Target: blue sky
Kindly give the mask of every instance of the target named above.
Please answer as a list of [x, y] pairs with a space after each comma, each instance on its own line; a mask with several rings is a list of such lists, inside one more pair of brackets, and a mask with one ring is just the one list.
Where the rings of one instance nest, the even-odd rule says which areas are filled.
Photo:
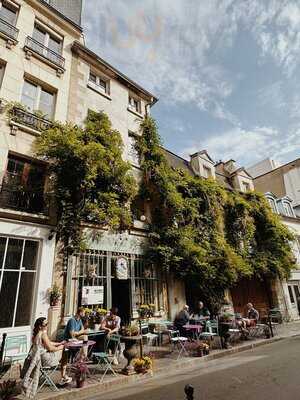
[[241, 165], [247, 166], [269, 156], [283, 163], [299, 157], [300, 141], [300, 0], [95, 0], [85, 0], [83, 24], [85, 29], [87, 45], [105, 59], [158, 97], [159, 101], [152, 109], [152, 115], [156, 118], [165, 147], [186, 158], [195, 151], [206, 149], [215, 160], [234, 158]]

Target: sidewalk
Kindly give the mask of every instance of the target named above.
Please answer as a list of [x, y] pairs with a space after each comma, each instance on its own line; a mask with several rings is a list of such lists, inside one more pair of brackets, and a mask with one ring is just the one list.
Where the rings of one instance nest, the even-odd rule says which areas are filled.
[[[236, 345], [231, 349], [226, 350], [214, 349], [208, 356], [200, 357], [183, 357], [176, 361], [177, 353], [170, 353], [167, 347], [162, 347], [157, 351], [153, 351], [154, 358], [153, 374], [156, 375], [160, 373], [173, 372], [180, 368], [181, 370], [195, 367], [202, 363], [212, 360], [225, 357], [235, 353], [253, 349], [257, 347], [276, 342], [285, 338], [300, 335], [300, 321], [298, 321], [276, 326], [276, 336], [270, 339], [255, 339], [240, 343]], [[87, 379], [85, 387], [81, 389], [76, 389], [73, 383], [67, 388], [56, 393], [47, 389], [38, 395], [38, 400], [44, 400], [48, 399], [59, 400], [75, 400], [84, 397], [92, 396], [112, 389], [112, 387], [116, 389], [134, 382], [138, 383], [146, 380], [151, 379], [152, 374], [125, 376], [120, 374], [116, 377], [109, 375], [105, 377], [103, 383], [99, 382], [101, 378], [101, 373], [98, 373]], [[116, 370], [120, 372], [125, 364], [125, 360], [123, 360]]]

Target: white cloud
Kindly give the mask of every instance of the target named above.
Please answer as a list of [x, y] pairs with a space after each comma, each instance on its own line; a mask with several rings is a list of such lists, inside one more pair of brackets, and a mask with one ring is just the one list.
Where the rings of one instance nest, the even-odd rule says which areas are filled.
[[239, 162], [243, 159], [243, 164], [247, 166], [255, 162], [270, 156], [280, 161], [284, 159], [286, 155], [294, 152], [296, 148], [300, 146], [300, 127], [290, 135], [282, 135], [276, 128], [264, 126], [262, 127], [255, 127], [249, 130], [243, 129], [239, 127], [226, 131], [220, 134], [213, 135], [201, 142], [201, 147], [196, 143], [184, 149], [181, 155], [186, 158], [191, 154], [202, 149], [206, 149], [213, 159], [217, 161], [221, 159], [225, 161], [232, 158]]

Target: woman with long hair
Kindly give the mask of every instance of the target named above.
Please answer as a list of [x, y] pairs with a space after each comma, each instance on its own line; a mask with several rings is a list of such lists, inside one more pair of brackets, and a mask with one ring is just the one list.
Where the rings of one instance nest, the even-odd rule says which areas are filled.
[[47, 332], [47, 328], [48, 322], [46, 318], [40, 316], [35, 322], [33, 330], [32, 341], [32, 345], [40, 350], [41, 358], [42, 365], [48, 367], [53, 367], [57, 365], [61, 361], [61, 380], [60, 384], [64, 385], [71, 382], [73, 378], [66, 376], [66, 368], [68, 360], [67, 354], [64, 350], [64, 342], [54, 342], [49, 339]]

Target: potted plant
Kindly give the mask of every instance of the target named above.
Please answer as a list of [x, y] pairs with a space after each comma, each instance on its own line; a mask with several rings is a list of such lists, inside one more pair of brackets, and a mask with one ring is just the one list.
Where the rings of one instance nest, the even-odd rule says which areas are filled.
[[74, 378], [76, 382], [76, 387], [78, 388], [82, 388], [87, 377], [88, 376], [90, 375], [89, 369], [87, 363], [82, 359], [77, 359], [72, 365], [71, 370], [74, 376]]
[[5, 400], [17, 400], [18, 398], [17, 396], [22, 393], [19, 387], [17, 386], [16, 381], [8, 380], [6, 381], [0, 382], [0, 399]]
[[150, 370], [152, 369], [152, 365], [153, 365], [152, 359], [148, 356], [143, 356], [145, 357], [135, 359], [133, 363], [134, 369], [136, 373], [146, 373]]
[[58, 284], [54, 284], [50, 290], [49, 289], [50, 302], [50, 306], [57, 306], [61, 297], [61, 289], [56, 285]]
[[137, 336], [139, 333], [139, 329], [137, 325], [127, 325], [122, 328], [121, 333], [124, 336], [128, 336], [126, 337], [133, 336]]

